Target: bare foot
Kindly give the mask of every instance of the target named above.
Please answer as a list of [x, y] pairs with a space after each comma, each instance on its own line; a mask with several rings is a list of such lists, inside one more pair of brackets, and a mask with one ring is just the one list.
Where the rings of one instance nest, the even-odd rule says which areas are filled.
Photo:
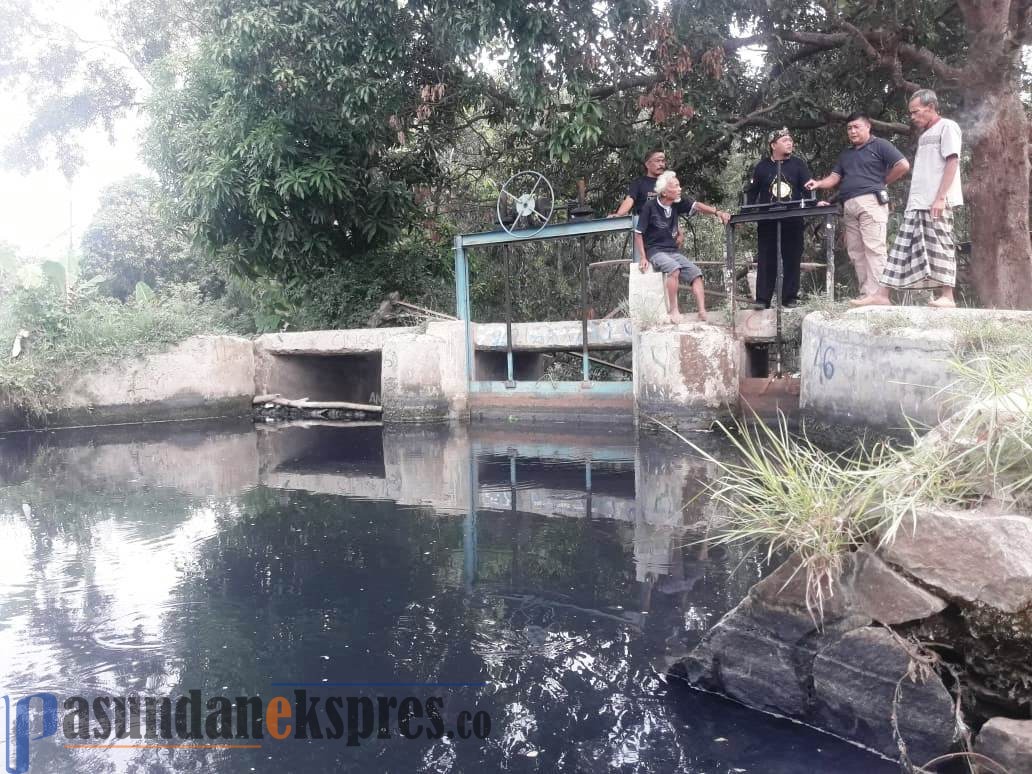
[[707, 320], [707, 314], [705, 311], [702, 311], [698, 312], [698, 320], [701, 322], [706, 322]]
[[681, 314], [676, 311], [670, 313], [669, 318], [671, 323], [675, 325], [680, 324], [681, 320]]
[[870, 295], [849, 301], [849, 304], [854, 307], [873, 306], [881, 305], [884, 306], [891, 306], [892, 304], [890, 300], [879, 296], [872, 296]]
[[934, 298], [928, 302], [928, 306], [938, 308], [956, 308], [956, 303], [951, 299], [940, 297]]

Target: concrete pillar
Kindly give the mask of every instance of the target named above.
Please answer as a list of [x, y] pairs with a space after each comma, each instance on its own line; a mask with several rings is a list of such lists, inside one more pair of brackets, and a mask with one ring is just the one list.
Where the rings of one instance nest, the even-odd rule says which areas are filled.
[[650, 264], [643, 274], [635, 263], [630, 270], [628, 292], [629, 314], [635, 326], [650, 327], [668, 322], [668, 318], [662, 274], [653, 270]]
[[647, 423], [651, 416], [675, 428], [691, 429], [709, 425], [715, 419], [731, 412], [737, 407], [739, 374], [739, 346], [727, 329], [704, 323], [686, 323], [681, 325], [637, 332], [634, 350], [634, 390], [637, 421]]
[[466, 353], [463, 321], [429, 323], [424, 334], [407, 334], [385, 341], [382, 352], [381, 393], [384, 420], [388, 422], [409, 422], [458, 420], [468, 418], [468, 386], [466, 374]]

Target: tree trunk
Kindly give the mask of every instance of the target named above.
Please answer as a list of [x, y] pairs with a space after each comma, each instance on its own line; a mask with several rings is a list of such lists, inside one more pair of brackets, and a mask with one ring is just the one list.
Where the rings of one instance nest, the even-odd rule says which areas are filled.
[[1003, 94], [979, 94], [975, 125], [964, 127], [972, 149], [971, 171], [964, 183], [966, 204], [970, 207], [971, 253], [971, 280], [983, 305], [988, 307], [1032, 309], [1032, 245], [1029, 233], [1029, 191], [1030, 169], [1028, 149], [1028, 121], [1022, 103], [1015, 92]]
[[965, 198], [970, 208], [972, 249], [971, 278], [984, 306], [1032, 309], [1032, 246], [1029, 235], [1030, 169], [1028, 116], [1020, 99], [1022, 43], [1026, 35], [1024, 2], [996, 0], [960, 0], [959, 5], [965, 20], [969, 45], [969, 60], [961, 81], [966, 115], [959, 117], [972, 151], [972, 168], [965, 185]]

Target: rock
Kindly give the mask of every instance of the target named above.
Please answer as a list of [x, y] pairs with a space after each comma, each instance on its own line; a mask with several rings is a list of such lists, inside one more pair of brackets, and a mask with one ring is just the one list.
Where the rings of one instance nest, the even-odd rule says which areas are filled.
[[863, 546], [854, 555], [854, 575], [846, 585], [851, 587], [855, 595], [857, 605], [872, 619], [885, 625], [894, 625], [925, 618], [940, 612], [946, 607], [946, 602], [902, 577], [882, 561], [869, 546]]
[[809, 704], [805, 668], [797, 668], [798, 662], [806, 662], [817, 649], [811, 648], [801, 654], [794, 638], [784, 639], [785, 635], [814, 629], [797, 615], [766, 610], [751, 597], [747, 597], [721, 620], [690, 653], [685, 662], [686, 677], [692, 684], [727, 695], [749, 706], [799, 717], [807, 712]]
[[1015, 774], [1022, 772], [1032, 772], [1032, 720], [1019, 720], [997, 717], [984, 724], [978, 736], [974, 747], [975, 751], [990, 758]]
[[[888, 630], [866, 627], [845, 634], [817, 654], [813, 664], [813, 687], [817, 725], [871, 747], [891, 757], [898, 757], [898, 749], [893, 737], [891, 722], [894, 695], [898, 681], [907, 671], [910, 660], [907, 653]], [[898, 714], [900, 730], [915, 765], [950, 751], [954, 737], [953, 700], [939, 678], [933, 674], [923, 683], [905, 679]]]
[[[865, 545], [855, 552], [843, 558], [839, 578], [824, 590], [824, 622], [843, 630], [869, 625], [873, 620], [889, 626], [925, 618], [944, 610], [946, 602], [903, 577], [879, 558], [871, 547]], [[804, 571], [798, 570], [799, 560], [792, 558], [754, 587], [752, 593], [766, 604], [784, 609], [805, 610], [806, 577]]]
[[806, 577], [797, 558], [793, 557], [752, 588], [746, 599], [724, 617], [689, 655], [685, 663], [688, 680], [694, 684], [723, 693], [747, 705], [799, 717], [805, 717], [810, 709], [809, 680], [812, 661], [819, 649], [845, 632], [871, 623], [871, 619], [851, 606], [852, 594], [835, 579], [825, 590], [824, 617], [820, 631], [806, 605]]
[[[686, 677], [693, 684], [725, 694], [749, 706], [790, 715], [896, 756], [890, 721], [893, 690], [908, 664], [906, 652], [886, 630], [870, 628], [871, 622], [896, 623], [923, 618], [941, 611], [946, 603], [900, 576], [875, 555], [872, 549], [866, 548], [843, 558], [840, 573], [824, 586], [823, 620], [819, 628], [806, 605], [806, 574], [795, 556], [751, 589], [747, 597], [710, 630], [684, 661]], [[904, 727], [919, 753], [948, 748], [952, 735], [952, 702], [936, 676], [924, 686], [908, 686], [904, 694], [907, 717]], [[819, 670], [821, 691], [816, 691]], [[943, 707], [947, 721], [943, 727]]]
[[[750, 590], [750, 595], [769, 608], [804, 617], [803, 627], [807, 632], [818, 629], [806, 601], [807, 577], [805, 569], [800, 567], [799, 557], [792, 557]], [[840, 572], [822, 588], [823, 602], [822, 628], [835, 628], [845, 631], [870, 624], [872, 619], [857, 607], [855, 597], [850, 586], [844, 582], [854, 571], [854, 555], [843, 557]]]
[[918, 513], [915, 529], [902, 529], [895, 541], [881, 549], [882, 556], [919, 580], [942, 591], [945, 595], [966, 601], [982, 603], [1013, 614], [1032, 603], [1032, 518], [1020, 515], [999, 514], [983, 509], [968, 511], [952, 511], [929, 509]]

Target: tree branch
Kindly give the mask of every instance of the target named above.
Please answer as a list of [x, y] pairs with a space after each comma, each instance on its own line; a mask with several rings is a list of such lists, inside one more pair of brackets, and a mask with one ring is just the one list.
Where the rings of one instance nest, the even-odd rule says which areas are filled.
[[596, 87], [587, 91], [588, 96], [595, 99], [604, 99], [616, 93], [621, 91], [655, 85], [665, 80], [665, 76], [661, 73], [648, 74], [625, 79], [611, 85]]
[[[795, 99], [795, 95], [780, 98], [769, 106], [758, 109], [735, 121], [727, 121], [726, 134], [734, 133], [749, 126], [754, 126], [774, 129], [784, 127], [795, 129], [815, 129], [838, 123], [845, 124], [848, 117], [847, 113], [826, 109], [820, 109], [823, 120], [777, 120], [767, 116], [771, 112]], [[871, 119], [872, 128], [884, 133], [897, 134], [909, 134], [911, 130], [907, 124]]]
[[[846, 31], [842, 32], [814, 32], [795, 30], [779, 30], [778, 35], [781, 39], [826, 49], [842, 47], [851, 40], [857, 40], [867, 57], [894, 71], [899, 65], [893, 61], [898, 57], [923, 67], [946, 81], [957, 82], [962, 78], [963, 70], [949, 64], [926, 48], [906, 43], [901, 43], [893, 36], [882, 30], [863, 31], [844, 18], [837, 22]], [[912, 90], [918, 88], [916, 83], [905, 81]], [[901, 70], [897, 73], [902, 81]]]

